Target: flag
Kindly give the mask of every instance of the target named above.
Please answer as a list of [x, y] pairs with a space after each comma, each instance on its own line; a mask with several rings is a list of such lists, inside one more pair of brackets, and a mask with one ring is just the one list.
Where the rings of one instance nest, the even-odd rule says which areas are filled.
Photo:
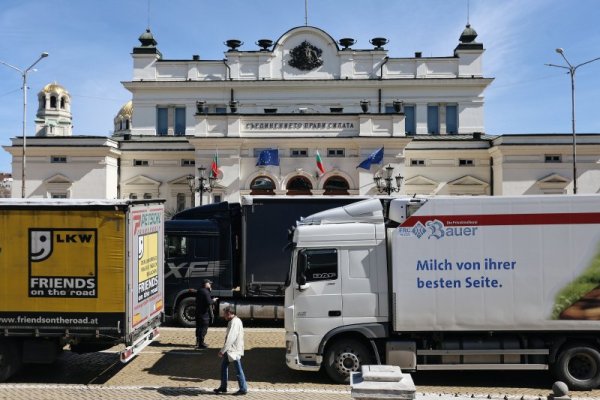
[[218, 164], [218, 152], [216, 152], [213, 158], [211, 166], [211, 177], [216, 178], [217, 178], [219, 173]]
[[278, 149], [265, 149], [267, 150], [262, 150], [259, 155], [256, 166], [274, 165], [278, 166], [279, 162]]
[[323, 174], [326, 172], [322, 162], [322, 160], [318, 150], [316, 152], [316, 163], [317, 167], [322, 174]]
[[357, 168], [361, 168], [369, 170], [372, 164], [378, 164], [382, 162], [384, 153], [384, 149], [382, 146], [381, 148], [377, 150], [371, 154], [356, 167]]

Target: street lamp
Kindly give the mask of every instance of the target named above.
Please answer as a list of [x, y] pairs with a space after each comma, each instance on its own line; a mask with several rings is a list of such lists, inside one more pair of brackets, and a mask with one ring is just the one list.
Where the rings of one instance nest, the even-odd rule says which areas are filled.
[[48, 52], [42, 52], [38, 59], [26, 69], [22, 70], [12, 65], [7, 63], [0, 60], [0, 64], [2, 64], [17, 71], [21, 74], [23, 81], [23, 101], [22, 132], [23, 139], [22, 154], [22, 163], [21, 186], [21, 197], [25, 199], [26, 193], [26, 122], [27, 91], [27, 75], [39, 61], [48, 56]]
[[[190, 189], [191, 195], [191, 206], [195, 208], [195, 197], [194, 192], [200, 192], [200, 207], [203, 203], [203, 193], [208, 193], [212, 191], [217, 181], [217, 177], [216, 177], [211, 174], [207, 179], [205, 176], [206, 168], [201, 165], [198, 169], [198, 184], [196, 184], [196, 178], [190, 174], [186, 177], [188, 185]], [[208, 184], [205, 182], [208, 181]]]
[[577, 177], [576, 154], [576, 140], [575, 117], [575, 73], [578, 68], [582, 66], [598, 60], [600, 59], [600, 57], [584, 62], [574, 66], [569, 62], [564, 54], [564, 50], [558, 47], [555, 51], [563, 57], [568, 66], [551, 64], [544, 64], [548, 66], [567, 69], [571, 79], [571, 85], [572, 131], [572, 158], [573, 180], [573, 194], [577, 194]]
[[[373, 177], [376, 184], [377, 190], [381, 193], [387, 193], [388, 197], [393, 192], [400, 192], [402, 182], [404, 178], [399, 174], [392, 178], [394, 168], [389, 164], [385, 169], [384, 176], [377, 174]], [[396, 187], [393, 186], [392, 180], [395, 180]]]

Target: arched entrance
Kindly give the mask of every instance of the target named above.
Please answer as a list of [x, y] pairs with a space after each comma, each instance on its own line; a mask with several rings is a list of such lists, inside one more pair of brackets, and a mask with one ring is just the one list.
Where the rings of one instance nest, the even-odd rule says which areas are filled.
[[275, 191], [275, 183], [268, 177], [263, 176], [259, 176], [252, 181], [250, 185], [251, 192], [249, 193], [252, 195], [275, 195], [274, 189]]
[[287, 195], [312, 195], [312, 185], [309, 179], [305, 177], [301, 176], [295, 176], [289, 180], [286, 187], [287, 191]]
[[340, 176], [332, 176], [325, 182], [323, 186], [324, 190], [324, 195], [349, 195], [349, 185], [346, 179]]

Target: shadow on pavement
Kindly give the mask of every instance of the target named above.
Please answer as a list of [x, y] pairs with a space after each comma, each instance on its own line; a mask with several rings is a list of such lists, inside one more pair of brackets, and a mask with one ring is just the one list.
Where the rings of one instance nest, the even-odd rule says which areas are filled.
[[[285, 365], [285, 349], [275, 348], [253, 348], [245, 351], [245, 355], [242, 359], [242, 363], [246, 377], [249, 382], [264, 382], [274, 384], [289, 384], [312, 383], [323, 385], [330, 385], [332, 389], [341, 387], [331, 382], [324, 375], [317, 373], [310, 373], [291, 370]], [[202, 382], [208, 380], [219, 380], [221, 360], [218, 356], [218, 349], [209, 348], [199, 351], [199, 356], [191, 358], [176, 351], [167, 352], [151, 367], [145, 370], [148, 374], [166, 376], [175, 381]], [[235, 379], [234, 367], [230, 365], [230, 379]]]

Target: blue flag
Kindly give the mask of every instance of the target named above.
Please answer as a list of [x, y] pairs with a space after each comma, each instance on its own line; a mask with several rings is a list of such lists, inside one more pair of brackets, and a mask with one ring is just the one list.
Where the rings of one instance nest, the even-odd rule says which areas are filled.
[[259, 155], [256, 166], [274, 165], [278, 166], [279, 162], [278, 149], [265, 149], [267, 150], [262, 150], [260, 154]]
[[369, 170], [372, 164], [378, 164], [382, 162], [384, 153], [384, 148], [382, 147], [371, 154], [356, 167], [357, 168], [361, 168]]

